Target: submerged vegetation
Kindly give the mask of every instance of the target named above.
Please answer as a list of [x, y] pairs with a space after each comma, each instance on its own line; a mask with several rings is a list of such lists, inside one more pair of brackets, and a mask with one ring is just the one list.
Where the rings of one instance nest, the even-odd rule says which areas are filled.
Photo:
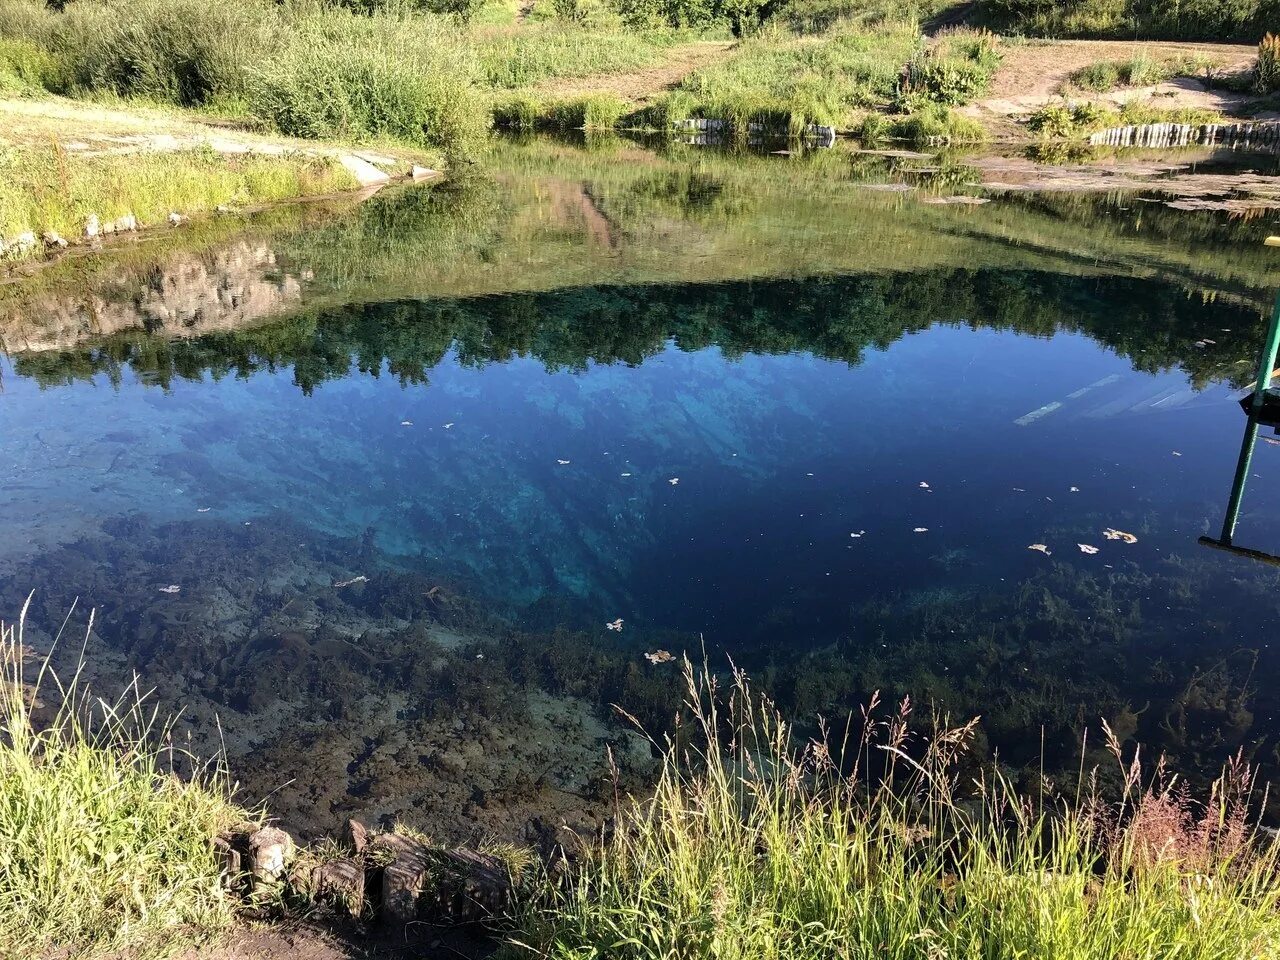
[[23, 618], [0, 629], [0, 955], [8, 957], [62, 955], [130, 949], [130, 956], [159, 953], [176, 940], [187, 941], [226, 929], [235, 920], [231, 900], [223, 894], [211, 842], [218, 833], [250, 816], [231, 801], [225, 773], [212, 767], [176, 776], [186, 757], [166, 737], [168, 733], [135, 685], [114, 703], [95, 698], [72, 677], [65, 685], [40, 663], [24, 664], [31, 654], [23, 642]]

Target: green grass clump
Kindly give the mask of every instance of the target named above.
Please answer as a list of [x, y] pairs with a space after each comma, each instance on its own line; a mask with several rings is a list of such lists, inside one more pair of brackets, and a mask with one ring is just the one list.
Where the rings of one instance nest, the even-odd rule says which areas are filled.
[[498, 98], [494, 105], [494, 124], [501, 129], [565, 131], [578, 130], [610, 130], [616, 128], [627, 110], [627, 103], [615, 94], [605, 92], [566, 97], [542, 99], [526, 93], [518, 93]]
[[616, 829], [585, 853], [572, 878], [531, 907], [515, 940], [533, 955], [560, 960], [606, 957], [627, 960], [703, 957], [721, 960], [818, 960], [822, 958], [1094, 960], [1242, 960], [1275, 956], [1280, 937], [1280, 846], [1248, 826], [1249, 774], [1238, 766], [1230, 767], [1203, 806], [1159, 775], [1144, 783], [1140, 766], [1109, 738], [1123, 784], [1118, 798], [1108, 803], [1085, 782], [1065, 799], [1018, 793], [998, 772], [961, 780], [956, 766], [978, 722], [923, 738], [911, 734], [907, 705], [886, 720], [867, 710], [860, 738], [825, 729], [822, 740], [805, 744], [739, 674], [728, 691], [686, 667], [691, 723], [663, 749], [663, 769], [653, 795], [620, 808]]
[[[159, 952], [166, 942], [205, 935], [226, 928], [233, 919], [232, 900], [223, 892], [211, 842], [220, 833], [248, 816], [231, 801], [225, 776], [208, 768], [193, 778], [181, 779], [169, 771], [174, 752], [161, 746], [167, 733], [135, 690], [114, 705], [89, 697], [72, 681], [65, 687], [44, 667], [30, 686], [23, 671], [22, 624], [0, 630], [0, 956], [73, 955], [111, 949]], [[56, 697], [61, 706], [37, 721], [36, 700]]]
[[451, 29], [421, 18], [339, 16], [333, 13], [296, 20], [276, 58], [264, 64], [248, 84], [252, 112], [286, 134], [304, 137], [366, 140], [385, 137], [453, 152], [472, 149], [489, 127], [489, 102], [479, 85], [476, 63]]
[[515, 89], [549, 79], [611, 73], [621, 73], [659, 63], [665, 49], [680, 41], [681, 34], [668, 30], [599, 30], [563, 24], [538, 24], [476, 33], [471, 38], [486, 83], [496, 88]]
[[142, 226], [164, 224], [172, 211], [186, 215], [212, 211], [221, 205], [240, 206], [329, 193], [355, 187], [355, 179], [333, 159], [301, 155], [267, 156], [222, 156], [208, 149], [112, 156], [82, 157], [51, 146], [0, 149], [0, 239], [10, 239], [29, 230], [37, 235], [49, 229], [72, 241], [80, 237], [90, 214], [106, 223], [132, 213]]
[[854, 134], [864, 143], [873, 143], [885, 140], [903, 140], [926, 146], [984, 142], [988, 137], [987, 129], [978, 121], [963, 115], [941, 103], [926, 103], [906, 115], [867, 114], [854, 127]]
[[44, 92], [56, 66], [52, 56], [31, 41], [20, 39], [7, 39], [0, 36], [0, 94], [35, 94]]

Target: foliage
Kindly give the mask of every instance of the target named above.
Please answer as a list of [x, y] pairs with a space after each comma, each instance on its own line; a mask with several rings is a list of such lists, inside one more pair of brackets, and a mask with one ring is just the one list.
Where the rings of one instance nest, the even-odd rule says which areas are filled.
[[473, 59], [454, 42], [451, 32], [430, 21], [329, 15], [298, 20], [275, 59], [265, 64], [249, 84], [252, 111], [286, 134], [315, 138], [334, 137], [362, 140], [383, 136], [453, 151], [465, 150], [475, 145], [488, 126], [488, 103], [475, 83], [477, 72]]
[[925, 101], [953, 105], [969, 103], [987, 89], [1001, 59], [995, 36], [982, 32], [957, 32], [949, 35], [944, 41], [919, 50], [908, 63], [897, 92], [900, 105]]
[[516, 943], [546, 958], [616, 957], [628, 960], [685, 956], [794, 960], [836, 956], [871, 956], [926, 960], [937, 957], [1244, 958], [1267, 955], [1280, 933], [1280, 844], [1250, 825], [1251, 773], [1238, 763], [1227, 767], [1206, 804], [1196, 803], [1160, 766], [1151, 775], [1108, 733], [1108, 745], [1123, 782], [1119, 802], [1106, 803], [1088, 780], [1058, 796], [1043, 784], [1031, 795], [1020, 793], [995, 769], [967, 788], [956, 767], [975, 735], [976, 721], [922, 738], [912, 733], [909, 701], [884, 718], [874, 697], [857, 725], [852, 717], [809, 744], [798, 744], [792, 729], [737, 671], [726, 691], [710, 673], [696, 673], [685, 661], [687, 725], [664, 743], [659, 784], [649, 798], [620, 806], [618, 827], [586, 851], [568, 882], [549, 889], [529, 907]]
[[[155, 951], [167, 941], [203, 935], [226, 927], [233, 918], [231, 898], [223, 894], [211, 843], [217, 834], [249, 816], [230, 801], [226, 776], [216, 768], [203, 768], [183, 780], [172, 772], [173, 765], [190, 759], [163, 743], [168, 734], [135, 688], [114, 704], [90, 697], [74, 676], [66, 686], [43, 667], [33, 683], [25, 675], [22, 621], [0, 631], [0, 952], [6, 956], [73, 955], [88, 948]], [[45, 698], [58, 702], [51, 714], [38, 705]]]
[[52, 56], [31, 41], [23, 39], [7, 39], [0, 36], [0, 94], [18, 94], [39, 93], [44, 91], [53, 75], [54, 63]]
[[1114, 37], [1120, 39], [1198, 39], [1216, 41], [1238, 40], [1253, 41], [1280, 18], [1280, 0], [1193, 0], [1171, 4], [1162, 0], [978, 0], [982, 17], [1004, 29], [1040, 36], [1071, 37]]
[[1194, 72], [1197, 65], [1188, 60], [1156, 60], [1143, 52], [1127, 60], [1098, 61], [1074, 71], [1068, 79], [1071, 84], [1083, 90], [1105, 92], [1121, 87], [1151, 86], [1165, 81], [1176, 75], [1182, 75]]
[[549, 79], [600, 73], [623, 72], [657, 63], [666, 48], [678, 41], [678, 35], [666, 30], [591, 30], [583, 27], [551, 24], [547, 25], [525, 25], [517, 29], [499, 30], [476, 35], [468, 41], [474, 45], [485, 82], [496, 88], [515, 89]]
[[164, 224], [172, 211], [188, 214], [212, 211], [221, 205], [246, 205], [328, 193], [356, 186], [350, 175], [333, 159], [299, 155], [222, 157], [206, 149], [132, 155], [82, 157], [51, 146], [0, 151], [0, 238], [10, 238], [24, 232], [54, 231], [71, 240], [79, 237], [90, 214], [98, 216], [104, 224], [131, 213], [142, 226]]
[[539, 129], [557, 131], [613, 129], [617, 126], [627, 108], [625, 102], [615, 94], [607, 93], [587, 94], [571, 97], [540, 99], [524, 93], [517, 93], [499, 99], [494, 105], [494, 122], [499, 128], [519, 130]]
[[1258, 93], [1267, 94], [1280, 90], [1280, 37], [1268, 32], [1259, 44], [1257, 61], [1255, 67], [1253, 87]]
[[1049, 139], [1068, 138], [1118, 123], [1119, 115], [1114, 110], [1091, 101], [1081, 101], [1072, 103], [1050, 103], [1033, 112], [1028, 120], [1028, 128], [1037, 135]]

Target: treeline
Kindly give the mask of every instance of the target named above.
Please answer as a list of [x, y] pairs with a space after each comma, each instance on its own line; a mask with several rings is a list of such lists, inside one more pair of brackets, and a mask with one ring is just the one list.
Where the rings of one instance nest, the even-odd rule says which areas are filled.
[[304, 314], [264, 327], [179, 340], [142, 332], [120, 334], [83, 349], [15, 355], [14, 371], [49, 387], [102, 376], [117, 384], [129, 370], [144, 382], [165, 387], [180, 379], [248, 377], [262, 371], [292, 368], [295, 384], [305, 393], [357, 371], [376, 377], [386, 371], [404, 383], [423, 383], [452, 350], [463, 364], [478, 365], [532, 356], [554, 370], [582, 370], [590, 363], [640, 364], [673, 342], [683, 351], [716, 347], [728, 355], [806, 353], [856, 366], [867, 349], [884, 349], [905, 335], [944, 321], [1046, 337], [1060, 331], [1082, 332], [1128, 358], [1138, 370], [1153, 371], [1179, 365], [1198, 383], [1236, 371], [1195, 343], [1225, 325], [1251, 345], [1261, 337], [1262, 317], [1256, 307], [1203, 302], [1163, 283], [1127, 278], [1085, 278], [1029, 271], [937, 270], [901, 273], [698, 285], [591, 287], [532, 294], [355, 305], [319, 314]]
[[1267, 32], [1280, 28], [1280, 0], [1134, 0], [979, 0], [980, 12], [997, 28], [1041, 36], [1134, 39], [1172, 39], [1257, 42]]

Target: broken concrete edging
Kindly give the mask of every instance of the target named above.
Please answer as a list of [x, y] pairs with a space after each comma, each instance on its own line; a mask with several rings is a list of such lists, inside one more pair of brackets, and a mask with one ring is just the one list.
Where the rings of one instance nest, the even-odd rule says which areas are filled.
[[495, 916], [511, 905], [514, 882], [507, 864], [495, 856], [471, 849], [435, 847], [417, 838], [391, 832], [372, 834], [359, 821], [349, 820], [340, 844], [342, 855], [318, 861], [299, 849], [287, 831], [271, 826], [259, 828], [247, 825], [216, 837], [212, 848], [221, 868], [224, 888], [250, 905], [261, 906], [263, 895], [287, 891], [336, 909], [357, 919], [374, 920], [394, 928], [417, 922], [446, 923], [472, 922]]
[[1179, 123], [1161, 123], [1110, 128], [1090, 135], [1087, 140], [1088, 145], [1131, 147], [1173, 147], [1220, 144], [1232, 146], [1273, 148], [1280, 144], [1280, 122], [1247, 122], [1193, 124]]

